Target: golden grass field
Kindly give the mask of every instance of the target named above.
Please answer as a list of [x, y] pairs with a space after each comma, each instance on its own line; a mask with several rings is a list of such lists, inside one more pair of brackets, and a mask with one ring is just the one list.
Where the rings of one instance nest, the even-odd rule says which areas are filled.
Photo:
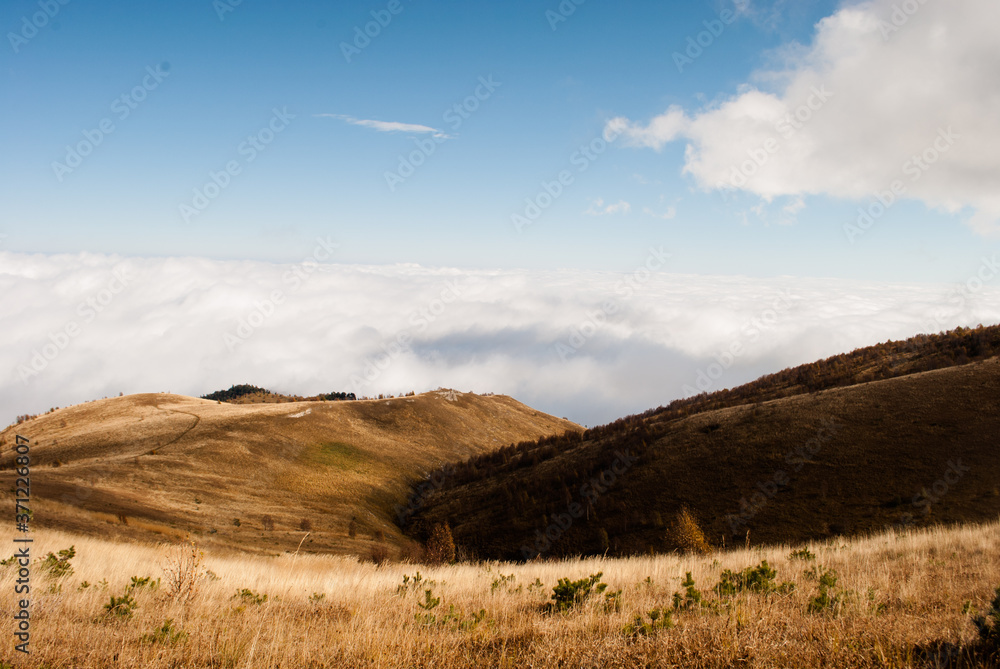
[[[51, 583], [34, 570], [31, 657], [16, 657], [8, 633], [12, 620], [5, 615], [2, 661], [21, 667], [377, 667], [381, 668], [534, 667], [935, 667], [992, 666], [970, 652], [976, 636], [967, 607], [983, 609], [1000, 583], [1000, 520], [988, 524], [893, 533], [807, 545], [816, 560], [792, 560], [787, 546], [698, 555], [668, 555], [623, 559], [577, 559], [519, 564], [493, 562], [432, 567], [394, 562], [377, 565], [347, 557], [288, 554], [276, 557], [206, 552], [198, 569], [197, 593], [185, 604], [169, 597], [164, 570], [179, 546], [118, 543], [49, 530], [35, 532], [34, 555], [75, 546], [74, 573]], [[669, 604], [687, 570], [707, 600], [718, 599], [711, 591], [724, 569], [740, 570], [766, 559], [777, 572], [776, 580], [794, 582], [792, 594], [738, 594], [716, 608], [674, 614], [675, 627], [634, 638], [622, 632], [636, 614]], [[560, 577], [578, 579], [600, 571], [609, 591], [621, 589], [619, 611], [605, 606], [602, 596], [594, 596], [563, 614], [542, 611]], [[837, 571], [843, 604], [825, 613], [805, 612], [818, 584], [803, 573], [817, 564]], [[164, 578], [158, 590], [141, 589], [134, 595], [137, 607], [129, 619], [104, 613], [110, 595], [121, 595], [133, 575]], [[14, 611], [13, 570], [0, 568], [0, 607]], [[415, 620], [428, 587], [440, 600], [435, 623]], [[425, 580], [420, 587], [398, 592], [404, 576], [419, 572]], [[170, 618], [175, 639], [147, 639]], [[269, 598], [259, 604], [234, 595], [244, 588]], [[441, 616], [453, 605], [458, 619], [441, 624]], [[481, 609], [486, 615], [474, 626], [472, 614]], [[80, 590], [81, 582], [98, 583], [108, 584]], [[501, 574], [514, 576], [494, 587]], [[528, 588], [538, 578], [545, 586]]]
[[[99, 536], [183, 539], [189, 532], [203, 545], [266, 553], [295, 550], [309, 530], [302, 551], [367, 554], [377, 547], [396, 557], [414, 542], [402, 535], [392, 511], [397, 504], [406, 505], [411, 486], [433, 468], [517, 442], [581, 428], [570, 421], [541, 413], [509, 397], [443, 390], [392, 399], [333, 402], [309, 401], [274, 404], [231, 404], [161, 393], [140, 394], [95, 401], [60, 409], [0, 432], [0, 487], [14, 488], [12, 444], [17, 433], [31, 440], [31, 483], [34, 526]], [[0, 509], [13, 511], [12, 497], [3, 496]], [[356, 517], [356, 536], [349, 536], [348, 525]]]

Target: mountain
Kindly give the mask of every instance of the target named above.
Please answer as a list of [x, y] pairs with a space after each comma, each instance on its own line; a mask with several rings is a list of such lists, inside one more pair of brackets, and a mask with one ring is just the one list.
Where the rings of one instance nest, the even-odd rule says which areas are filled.
[[1000, 335], [995, 325], [885, 343], [768, 376], [741, 387], [686, 399], [579, 434], [545, 438], [472, 458], [438, 474], [444, 481], [403, 526], [408, 534], [421, 540], [435, 524], [449, 522], [456, 544], [480, 558], [522, 559], [538, 555], [561, 556], [604, 553], [626, 555], [687, 547], [680, 515], [686, 508], [712, 544], [796, 542], [898, 527], [996, 519], [1000, 509]]
[[124, 538], [181, 538], [190, 533], [201, 545], [270, 552], [301, 549], [316, 552], [397, 555], [413, 544], [398, 531], [395, 510], [408, 508], [408, 489], [433, 468], [517, 442], [582, 428], [573, 423], [538, 412], [508, 397], [443, 390], [385, 400], [233, 404], [168, 394], [143, 394], [96, 401], [54, 411], [0, 432], [0, 484], [13, 490], [15, 480], [13, 445], [16, 433], [31, 439], [31, 495], [34, 526]]

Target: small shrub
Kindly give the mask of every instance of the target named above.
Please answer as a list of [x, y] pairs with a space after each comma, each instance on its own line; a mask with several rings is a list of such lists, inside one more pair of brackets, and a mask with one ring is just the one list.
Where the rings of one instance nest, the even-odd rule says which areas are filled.
[[545, 608], [547, 612], [555, 611], [564, 612], [585, 601], [593, 592], [602, 593], [607, 588], [607, 584], [600, 582], [604, 572], [599, 572], [586, 578], [574, 581], [567, 578], [559, 579], [557, 586], [553, 587], [552, 602], [547, 604]]
[[989, 610], [983, 615], [978, 615], [973, 617], [972, 621], [979, 634], [981, 642], [987, 652], [1000, 653], [1000, 586], [995, 590], [995, 596], [991, 603]]
[[262, 604], [268, 600], [268, 595], [266, 594], [261, 595], [250, 589], [245, 588], [241, 589], [238, 589], [232, 599], [237, 599], [241, 600], [243, 604], [257, 605], [258, 606]]
[[381, 565], [389, 561], [389, 549], [383, 544], [379, 543], [372, 547], [370, 554], [370, 560], [377, 565]]
[[401, 585], [397, 586], [396, 593], [402, 595], [409, 591], [411, 589], [418, 589], [422, 584], [429, 585], [434, 585], [435, 581], [426, 581], [418, 570], [413, 577], [405, 574], [404, 573]]
[[116, 597], [111, 594], [109, 603], [104, 605], [106, 615], [124, 618], [129, 618], [137, 607], [137, 603], [133, 596], [133, 593], [144, 588], [148, 588], [153, 591], [159, 587], [160, 580], [153, 581], [151, 577], [142, 577], [132, 576], [130, 583], [125, 587], [122, 597]]
[[[495, 592], [499, 589], [502, 588], [506, 590], [511, 590], [511, 586], [515, 578], [515, 574], [512, 573], [508, 575], [501, 574], [491, 582], [491, 592]], [[516, 590], [520, 592], [520, 587]]]
[[302, 518], [299, 524], [299, 530], [306, 532], [311, 532], [313, 528], [311, 521], [306, 518]]
[[35, 562], [42, 572], [49, 578], [58, 578], [71, 575], [74, 571], [69, 561], [75, 556], [75, 549], [73, 545], [70, 548], [58, 551], [58, 556], [50, 552], [43, 558]]
[[769, 566], [768, 562], [764, 560], [756, 567], [747, 567], [741, 572], [733, 572], [727, 569], [721, 574], [719, 583], [714, 587], [714, 591], [721, 597], [730, 597], [745, 591], [763, 594], [779, 593], [784, 594], [791, 592], [794, 588], [794, 583], [784, 582], [779, 585], [773, 580], [777, 572]]
[[131, 617], [134, 611], [137, 607], [137, 604], [127, 588], [125, 592], [121, 597], [110, 596], [110, 602], [104, 605], [106, 615], [127, 618]]
[[203, 558], [203, 554], [192, 541], [187, 547], [179, 547], [168, 557], [167, 562], [163, 569], [167, 595], [173, 599], [182, 602], [190, 601], [197, 594], [202, 574], [200, 567]]
[[261, 522], [262, 528], [266, 531], [274, 531], [275, 527], [274, 519], [269, 515], [265, 515], [261, 517]]
[[424, 592], [424, 602], [417, 602], [417, 605], [421, 608], [428, 611], [432, 610], [440, 604], [440, 597], [434, 598], [431, 589], [426, 589]]
[[814, 575], [818, 578], [819, 586], [819, 594], [811, 599], [807, 609], [808, 613], [818, 613], [829, 612], [838, 610], [843, 601], [844, 592], [833, 593], [838, 581], [838, 576], [835, 570], [826, 570], [820, 567], [806, 571], [806, 576]]
[[795, 560], [812, 561], [816, 559], [816, 556], [806, 548], [803, 548], [798, 550], [790, 552], [789, 559], [791, 560]]
[[686, 572], [686, 578], [680, 585], [685, 588], [685, 594], [677, 593], [673, 594], [673, 603], [674, 609], [690, 609], [702, 605], [702, 595], [699, 590], [695, 588], [695, 583], [690, 572]]
[[623, 628], [623, 632], [627, 637], [646, 636], [650, 636], [661, 630], [673, 628], [672, 611], [664, 606], [663, 608], [656, 608], [646, 613], [649, 619], [648, 623], [642, 615], [636, 615], [634, 621]]
[[151, 634], [146, 634], [141, 637], [141, 642], [146, 643], [153, 644], [157, 643], [167, 645], [174, 645], [180, 642], [187, 641], [188, 633], [182, 630], [177, 630], [173, 625], [173, 619], [166, 619], [161, 627], [157, 629]]

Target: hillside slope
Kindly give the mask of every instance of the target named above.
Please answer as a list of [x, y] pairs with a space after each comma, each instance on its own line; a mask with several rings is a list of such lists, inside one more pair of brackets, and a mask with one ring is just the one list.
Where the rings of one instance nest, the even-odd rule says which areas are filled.
[[31, 439], [31, 488], [34, 525], [93, 534], [129, 536], [200, 535], [199, 543], [270, 552], [295, 549], [308, 531], [302, 550], [369, 554], [378, 545], [393, 556], [408, 543], [393, 523], [393, 507], [406, 502], [410, 485], [441, 464], [470, 457], [516, 442], [581, 428], [574, 424], [536, 411], [508, 397], [437, 391], [389, 400], [236, 405], [166, 394], [143, 394], [97, 401], [59, 410], [0, 432], [0, 482], [6, 490], [14, 485], [12, 444], [16, 433]]
[[682, 506], [691, 509], [712, 544], [753, 543], [793, 542], [883, 529], [886, 525], [924, 525], [936, 522], [990, 520], [1000, 512], [1000, 359], [993, 359], [881, 380], [685, 415], [659, 410], [568, 439], [548, 439], [471, 460], [427, 500], [405, 531], [421, 538], [435, 522], [450, 522], [456, 542], [481, 557], [519, 559], [535, 555], [624, 554], [671, 550], [680, 546], [671, 526]]

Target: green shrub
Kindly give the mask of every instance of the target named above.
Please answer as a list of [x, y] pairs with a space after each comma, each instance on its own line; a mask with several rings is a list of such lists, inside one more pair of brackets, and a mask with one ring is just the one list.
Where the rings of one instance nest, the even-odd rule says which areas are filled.
[[166, 619], [163, 625], [151, 634], [146, 634], [141, 637], [141, 642], [153, 644], [156, 643], [167, 645], [174, 645], [187, 639], [188, 633], [182, 630], [178, 630], [173, 627], [173, 619]]
[[798, 550], [790, 552], [789, 559], [792, 560], [796, 560], [811, 561], [816, 559], [816, 556], [806, 548], [803, 548]]
[[756, 567], [747, 567], [741, 572], [733, 572], [727, 569], [721, 574], [719, 583], [714, 587], [714, 591], [721, 597], [730, 597], [745, 591], [763, 594], [779, 593], [784, 594], [791, 592], [794, 588], [794, 584], [789, 582], [778, 584], [773, 580], [777, 572], [769, 566], [768, 562], [764, 560]]
[[50, 578], [58, 578], [71, 575], [74, 571], [69, 561], [75, 556], [75, 547], [71, 546], [70, 548], [58, 551], [58, 555], [54, 554], [50, 552], [43, 558], [35, 562], [42, 572]]
[[674, 609], [688, 609], [702, 605], [702, 595], [700, 591], [695, 588], [695, 583], [690, 572], [686, 572], [686, 578], [680, 585], [686, 589], [684, 596], [679, 593], [674, 593], [673, 597]]
[[[158, 588], [160, 583], [160, 578], [153, 581], [151, 577], [144, 577], [132, 576], [130, 583], [125, 587], [122, 597], [116, 597], [111, 594], [109, 603], [104, 605], [106, 615], [112, 615], [126, 618], [130, 617], [138, 605], [133, 596], [134, 592], [143, 588], [147, 588], [154, 590]], [[102, 582], [105, 590], [107, 585], [106, 580]]]
[[244, 604], [261, 605], [269, 599], [267, 594], [262, 595], [244, 587], [243, 589], [238, 589], [232, 599], [240, 599]]
[[[501, 574], [492, 581], [491, 588], [491, 593], [501, 588], [512, 591], [511, 586], [516, 576], [512, 573], [508, 575]], [[521, 591], [519, 586], [515, 592]]]
[[818, 577], [819, 587], [819, 594], [810, 600], [807, 610], [810, 613], [821, 613], [830, 611], [835, 612], [843, 602], [844, 592], [833, 593], [838, 581], [838, 576], [835, 570], [827, 570], [819, 567], [806, 571], [806, 577]]
[[414, 617], [417, 623], [426, 626], [449, 626], [456, 630], [463, 631], [469, 631], [475, 629], [486, 617], [486, 609], [481, 609], [472, 613], [467, 616], [453, 605], [449, 605], [449, 610], [440, 616], [431, 612], [441, 604], [441, 597], [434, 597], [431, 589], [425, 589], [423, 602], [418, 601], [416, 605], [427, 613], [416, 613]]
[[552, 602], [546, 605], [545, 610], [549, 612], [553, 611], [564, 612], [586, 600], [592, 592], [603, 593], [608, 586], [604, 583], [600, 582], [604, 572], [599, 572], [588, 577], [575, 581], [565, 578], [558, 580], [558, 585], [553, 587]]
[[424, 579], [418, 570], [413, 577], [404, 574], [402, 584], [397, 586], [396, 591], [397, 594], [403, 595], [411, 589], [416, 590], [423, 586], [436, 585], [436, 581]]
[[995, 590], [995, 596], [991, 603], [990, 608], [985, 615], [973, 617], [972, 621], [977, 629], [982, 643], [988, 652], [1000, 652], [1000, 586]]
[[654, 609], [648, 612], [649, 621], [647, 622], [642, 615], [636, 615], [634, 621], [623, 628], [624, 635], [628, 637], [645, 636], [650, 636], [661, 630], [669, 629], [673, 627], [672, 612], [669, 608], [664, 607]]
[[104, 607], [106, 614], [124, 618], [130, 618], [137, 607], [137, 603], [128, 590], [120, 597], [110, 596], [110, 601]]

